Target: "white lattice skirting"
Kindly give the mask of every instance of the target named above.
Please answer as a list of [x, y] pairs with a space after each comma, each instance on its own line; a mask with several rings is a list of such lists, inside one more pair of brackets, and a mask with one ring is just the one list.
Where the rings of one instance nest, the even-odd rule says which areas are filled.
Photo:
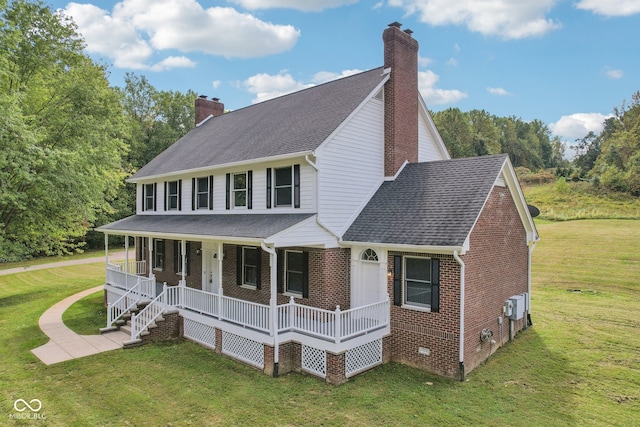
[[304, 345], [302, 345], [301, 358], [301, 369], [315, 375], [325, 378], [327, 373], [326, 362], [326, 352], [315, 348]]
[[184, 318], [184, 337], [194, 341], [206, 347], [213, 349], [216, 347], [215, 328], [196, 321], [191, 319]]
[[222, 330], [222, 353], [231, 356], [244, 362], [262, 369], [264, 368], [264, 347], [262, 343], [255, 341]]
[[382, 363], [382, 339], [379, 339], [362, 345], [349, 350], [345, 353], [345, 376], [348, 378]]

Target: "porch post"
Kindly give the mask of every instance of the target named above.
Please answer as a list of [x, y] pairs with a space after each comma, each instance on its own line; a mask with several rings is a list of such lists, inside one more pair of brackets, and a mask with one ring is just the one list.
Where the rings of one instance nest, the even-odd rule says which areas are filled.
[[105, 234], [104, 239], [105, 237], [105, 259], [106, 265], [107, 267], [109, 263], [108, 261], [109, 257], [108, 244], [108, 234]]
[[186, 286], [186, 242], [185, 240], [181, 240], [181, 255], [182, 255], [181, 259], [182, 267], [181, 271], [182, 281], [181, 286]]
[[221, 297], [223, 294], [223, 282], [222, 284], [223, 276], [223, 260], [224, 256], [223, 251], [223, 245], [220, 241], [217, 245], [218, 270], [218, 293]]
[[148, 260], [147, 260], [149, 272], [148, 276], [149, 278], [153, 278], [154, 277], [153, 272], [153, 239], [152, 237], [148, 237], [148, 249], [149, 253]]
[[129, 236], [127, 235], [125, 235], [125, 245], [124, 243], [125, 249], [125, 273], [129, 274]]
[[277, 253], [274, 248], [268, 246], [263, 242], [261, 246], [263, 250], [270, 254], [270, 313], [271, 317], [270, 326], [270, 333], [273, 338], [274, 348], [274, 361], [273, 376], [278, 377], [279, 355], [278, 328], [277, 290]]

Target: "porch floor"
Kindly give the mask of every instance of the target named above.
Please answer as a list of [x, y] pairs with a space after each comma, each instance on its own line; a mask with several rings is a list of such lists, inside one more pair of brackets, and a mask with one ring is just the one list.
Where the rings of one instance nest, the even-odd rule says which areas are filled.
[[98, 335], [78, 335], [64, 324], [62, 320], [63, 313], [74, 303], [84, 297], [103, 290], [105, 286], [101, 285], [73, 295], [59, 302], [43, 313], [39, 320], [39, 328], [49, 337], [50, 341], [46, 344], [31, 350], [44, 364], [48, 365], [103, 352], [122, 348], [124, 342], [130, 339], [130, 335], [124, 332], [116, 331]]

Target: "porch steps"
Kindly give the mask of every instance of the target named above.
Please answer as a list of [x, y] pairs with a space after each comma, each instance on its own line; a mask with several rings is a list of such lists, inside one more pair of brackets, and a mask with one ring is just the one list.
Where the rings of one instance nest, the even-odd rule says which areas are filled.
[[[132, 314], [136, 314], [145, 308], [149, 303], [149, 301], [144, 301], [137, 304], [138, 305], [122, 316], [122, 318], [116, 321], [114, 326], [110, 327], [100, 328], [100, 334], [116, 331], [120, 331], [125, 333], [131, 337], [131, 320]], [[126, 349], [137, 347], [143, 345], [143, 337], [150, 335], [150, 331], [158, 326], [156, 322], [161, 322], [165, 320], [163, 316], [160, 316], [143, 331], [140, 334], [140, 338], [133, 340], [128, 340], [123, 342], [123, 348]]]

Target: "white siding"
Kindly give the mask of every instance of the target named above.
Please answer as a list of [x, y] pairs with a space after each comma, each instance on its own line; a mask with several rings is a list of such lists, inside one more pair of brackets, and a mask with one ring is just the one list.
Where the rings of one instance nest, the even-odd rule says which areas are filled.
[[319, 170], [319, 214], [321, 222], [331, 230], [341, 235], [379, 186], [384, 178], [384, 137], [383, 102], [372, 98], [368, 103], [337, 132], [334, 137], [317, 151], [317, 163]]
[[282, 232], [270, 239], [278, 247], [307, 246], [335, 247], [339, 246], [337, 238], [331, 234], [317, 223], [315, 217], [313, 217], [297, 225], [288, 230]]
[[[157, 211], [142, 211], [141, 201], [142, 183], [137, 183], [136, 188], [137, 195], [136, 202], [136, 213], [141, 214], [178, 214], [182, 215], [197, 214], [208, 214], [270, 213], [274, 214], [285, 213], [316, 213], [316, 171], [302, 158], [288, 161], [270, 162], [263, 162], [253, 165], [230, 169], [219, 169], [209, 172], [202, 172], [198, 174], [187, 174], [156, 181], [157, 185]], [[300, 208], [288, 207], [274, 207], [270, 209], [266, 208], [266, 169], [292, 166], [295, 164], [300, 164]], [[226, 173], [232, 173], [245, 172], [252, 169], [253, 177], [252, 189], [253, 197], [251, 210], [244, 208], [226, 210]], [[213, 210], [197, 209], [192, 211], [192, 178], [205, 177], [214, 175], [213, 198]], [[182, 180], [182, 211], [164, 211], [164, 182]]]
[[419, 114], [418, 127], [419, 125], [419, 142], [418, 161], [423, 162], [439, 160], [443, 160], [449, 157], [442, 153], [437, 137], [434, 133], [435, 131], [422, 114]]

